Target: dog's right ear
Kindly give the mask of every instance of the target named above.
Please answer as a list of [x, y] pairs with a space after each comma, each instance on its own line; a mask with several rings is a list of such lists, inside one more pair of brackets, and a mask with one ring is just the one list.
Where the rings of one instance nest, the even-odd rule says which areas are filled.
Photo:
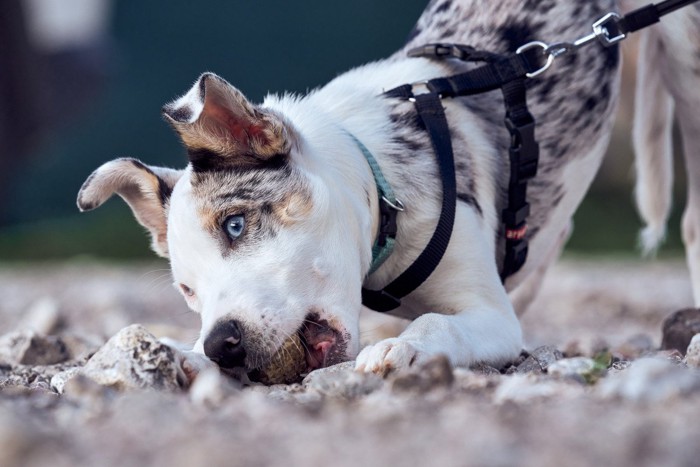
[[78, 194], [77, 205], [81, 212], [89, 211], [100, 206], [115, 193], [122, 197], [131, 208], [138, 222], [148, 230], [152, 238], [151, 248], [159, 255], [163, 257], [168, 257], [167, 240], [167, 211], [172, 190], [184, 171], [158, 167], [147, 166], [136, 159], [122, 158], [106, 163], [93, 172], [84, 183]]

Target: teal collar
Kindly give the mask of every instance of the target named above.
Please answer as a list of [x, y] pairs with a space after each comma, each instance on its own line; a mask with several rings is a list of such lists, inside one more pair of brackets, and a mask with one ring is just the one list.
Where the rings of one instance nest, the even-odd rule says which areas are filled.
[[377, 237], [372, 248], [372, 262], [367, 275], [371, 274], [379, 268], [393, 252], [397, 230], [396, 223], [396, 216], [397, 212], [404, 211], [404, 206], [401, 201], [396, 198], [391, 187], [383, 175], [380, 167], [376, 159], [364, 144], [352, 134], [348, 133], [354, 141], [366, 159], [372, 171], [379, 196], [379, 204], [380, 216], [379, 229]]

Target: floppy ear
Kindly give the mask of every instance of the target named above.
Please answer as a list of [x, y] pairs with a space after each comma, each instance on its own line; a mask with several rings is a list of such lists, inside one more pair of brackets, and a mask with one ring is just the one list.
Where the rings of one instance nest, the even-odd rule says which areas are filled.
[[256, 166], [288, 153], [291, 145], [291, 131], [282, 117], [267, 109], [263, 109], [252, 104], [235, 88], [223, 79], [212, 73], [203, 73], [186, 94], [163, 107], [163, 115], [179, 134], [188, 151], [189, 157], [195, 171], [223, 170], [227, 168]]
[[172, 189], [182, 175], [184, 171], [158, 167], [149, 167], [135, 159], [127, 158], [121, 158], [106, 163], [93, 172], [84, 183], [78, 194], [77, 205], [81, 212], [89, 211], [100, 206], [115, 193], [122, 197], [131, 208], [138, 222], [150, 232], [152, 239], [151, 247], [159, 256], [168, 257], [167, 240], [167, 210]]

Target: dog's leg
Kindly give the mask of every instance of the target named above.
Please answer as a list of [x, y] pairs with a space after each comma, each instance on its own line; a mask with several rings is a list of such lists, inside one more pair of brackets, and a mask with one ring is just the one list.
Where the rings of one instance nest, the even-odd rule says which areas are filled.
[[428, 313], [417, 317], [399, 337], [381, 341], [362, 350], [356, 359], [356, 370], [384, 374], [392, 370], [406, 368], [438, 354], [445, 354], [454, 366], [464, 366], [483, 361], [498, 365], [516, 358], [522, 349], [522, 339], [520, 326], [509, 299], [499, 277], [493, 257], [493, 233], [484, 228], [476, 216], [467, 213], [467, 207], [458, 209], [454, 233], [446, 254], [441, 263], [428, 280], [410, 296], [415, 297], [410, 309], [439, 310], [446, 314]]
[[541, 289], [544, 277], [550, 266], [559, 258], [564, 247], [573, 229], [573, 223], [571, 220], [567, 226], [561, 233], [552, 247], [542, 260], [535, 270], [514, 290], [509, 295], [517, 316], [521, 316], [527, 310], [538, 294]]
[[639, 243], [645, 255], [653, 253], [665, 236], [667, 220], [671, 209], [673, 173], [672, 146], [673, 100], [662, 80], [661, 68], [664, 61], [664, 49], [657, 31], [650, 29], [642, 32], [639, 48], [640, 53], [638, 62], [633, 137], [635, 156], [636, 180], [635, 197], [638, 210], [646, 226], [640, 234]]
[[682, 231], [686, 252], [687, 261], [690, 272], [693, 294], [695, 306], [700, 306], [700, 115], [695, 107], [685, 105], [678, 108], [679, 125], [682, 135], [687, 174], [688, 191], [687, 202], [682, 221]]

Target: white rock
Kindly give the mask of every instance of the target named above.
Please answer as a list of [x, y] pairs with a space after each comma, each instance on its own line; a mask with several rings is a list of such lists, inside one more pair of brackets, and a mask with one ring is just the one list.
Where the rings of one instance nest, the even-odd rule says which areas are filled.
[[119, 389], [130, 388], [147, 388], [175, 390], [181, 388], [184, 384], [178, 361], [173, 350], [168, 346], [160, 342], [141, 325], [136, 324], [124, 328], [115, 335], [99, 350], [94, 354], [86, 364], [81, 373], [102, 385], [115, 387]]
[[634, 401], [657, 402], [677, 397], [681, 395], [700, 390], [700, 373], [695, 371], [680, 367], [665, 359], [655, 358], [642, 358], [633, 362], [629, 368], [607, 377], [597, 386], [598, 394], [606, 398], [618, 397]]
[[595, 361], [589, 358], [583, 357], [575, 357], [573, 358], [561, 359], [550, 364], [547, 369], [547, 373], [552, 376], [562, 378], [566, 377], [585, 376], [590, 375], [594, 370], [596, 366]]
[[700, 334], [696, 334], [692, 339], [688, 347], [684, 361], [689, 367], [696, 368], [700, 368]]
[[63, 394], [65, 386], [68, 381], [75, 376], [80, 373], [81, 369], [80, 367], [75, 367], [58, 373], [51, 378], [50, 385], [51, 389], [60, 394]]

